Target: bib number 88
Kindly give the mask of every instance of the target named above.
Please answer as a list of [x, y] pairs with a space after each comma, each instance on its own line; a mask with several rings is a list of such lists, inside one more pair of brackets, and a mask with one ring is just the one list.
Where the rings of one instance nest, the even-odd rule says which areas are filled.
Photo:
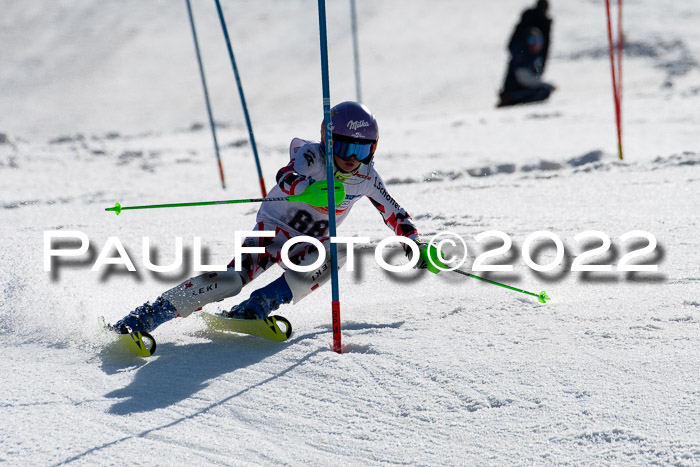
[[304, 210], [299, 210], [290, 221], [289, 226], [301, 233], [308, 236], [316, 238], [324, 236], [327, 232], [328, 226], [328, 221], [324, 220], [314, 221], [313, 216], [308, 212]]

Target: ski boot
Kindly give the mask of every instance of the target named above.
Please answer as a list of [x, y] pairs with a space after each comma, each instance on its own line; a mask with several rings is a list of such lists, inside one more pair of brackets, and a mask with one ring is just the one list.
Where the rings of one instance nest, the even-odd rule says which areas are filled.
[[264, 287], [255, 291], [251, 294], [250, 298], [233, 307], [230, 311], [221, 313], [222, 315], [229, 318], [244, 319], [265, 319], [273, 311], [278, 309], [280, 305], [289, 303], [292, 299], [292, 293], [283, 275], [276, 280]]
[[178, 313], [169, 301], [159, 296], [152, 305], [148, 302], [132, 311], [125, 317], [112, 326], [119, 334], [127, 334], [131, 332], [149, 332], [165, 322], [177, 317]]

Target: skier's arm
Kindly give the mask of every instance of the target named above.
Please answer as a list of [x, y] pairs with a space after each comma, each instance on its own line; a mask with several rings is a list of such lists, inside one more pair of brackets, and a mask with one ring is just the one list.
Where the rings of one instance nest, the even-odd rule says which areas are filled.
[[416, 226], [414, 225], [410, 216], [394, 199], [388, 192], [385, 187], [382, 179], [376, 173], [370, 190], [367, 196], [374, 206], [380, 213], [386, 225], [393, 230], [396, 235], [408, 237], [414, 240], [418, 238], [418, 232]]
[[[429, 245], [420, 239], [416, 226], [413, 223], [409, 214], [402, 208], [398, 204], [388, 192], [385, 187], [383, 181], [379, 175], [374, 172], [374, 178], [372, 187], [367, 196], [375, 207], [381, 214], [386, 224], [399, 236], [404, 236], [410, 238], [418, 245], [419, 255], [419, 259], [414, 268], [419, 269], [426, 269], [436, 274], [442, 270], [446, 270], [447, 266], [443, 262], [435, 246]], [[412, 254], [412, 250], [404, 244], [404, 250], [410, 260]]]
[[314, 181], [313, 176], [319, 164], [318, 161], [319, 157], [310, 147], [304, 146], [297, 153], [290, 161], [288, 165], [280, 169], [276, 176], [276, 180], [283, 192], [289, 195], [293, 195], [303, 193], [306, 188]]
[[548, 58], [549, 53], [551, 29], [552, 19], [546, 17], [546, 21], [544, 21], [542, 27], [542, 31], [544, 39], [542, 53], [543, 58], [542, 71], [544, 72]]

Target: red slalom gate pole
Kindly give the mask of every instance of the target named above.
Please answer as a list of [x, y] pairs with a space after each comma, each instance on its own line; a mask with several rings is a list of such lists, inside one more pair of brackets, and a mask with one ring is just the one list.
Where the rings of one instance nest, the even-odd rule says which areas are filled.
[[340, 301], [332, 301], [332, 315], [333, 337], [333, 350], [337, 353], [342, 353], [341, 333], [340, 308]]
[[187, 9], [197, 59], [207, 112], [209, 120], [217, 162], [222, 188], [226, 189], [225, 179], [216, 132], [216, 127], [212, 111], [205, 74], [198, 39], [190, 0], [186, 0]]
[[622, 83], [622, 63], [624, 43], [623, 26], [623, 0], [618, 0], [618, 43], [617, 41], [618, 49], [618, 76], [617, 74], [618, 82], [618, 97], [621, 114], [622, 112], [622, 92], [623, 88]]
[[[620, 93], [621, 84], [619, 84], [616, 75], [615, 56], [615, 51], [613, 42], [610, 7], [610, 0], [606, 0], [607, 30], [608, 34], [609, 48], [614, 101], [616, 116], [616, 120], [619, 160], [623, 159], [621, 131], [621, 116]], [[621, 55], [619, 60], [621, 64]]]

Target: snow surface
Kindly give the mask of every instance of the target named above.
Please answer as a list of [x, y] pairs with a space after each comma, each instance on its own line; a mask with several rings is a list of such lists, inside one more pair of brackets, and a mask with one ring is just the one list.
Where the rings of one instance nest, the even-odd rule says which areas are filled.
[[[330, 286], [279, 312], [294, 323], [294, 334], [285, 344], [207, 330], [198, 316], [171, 321], [155, 331], [158, 353], [146, 360], [129, 355], [96, 327], [99, 314], [113, 321], [191, 274], [193, 236], [202, 237], [210, 264], [228, 263], [234, 247], [233, 232], [254, 226], [254, 205], [105, 213], [107, 206], [256, 197], [259, 193], [245, 125], [213, 2], [193, 1], [229, 188], [221, 190], [204, 108], [184, 1], [29, 0], [2, 5], [0, 96], [0, 350], [0, 463], [11, 465], [347, 465], [700, 464], [700, 279], [698, 250], [700, 159], [700, 4], [695, 0], [625, 2], [627, 50], [624, 65], [624, 162], [617, 159], [603, 1], [553, 2], [553, 43], [547, 75], [560, 88], [548, 103], [511, 109], [493, 109], [506, 65], [505, 42], [526, 1], [358, 1], [364, 101], [377, 113], [382, 131], [376, 162], [395, 198], [411, 213], [425, 237], [447, 229], [466, 238], [470, 251], [467, 272], [478, 254], [500, 244], [473, 240], [478, 233], [501, 229], [515, 244], [499, 261], [515, 265], [513, 273], [487, 273], [489, 278], [535, 292], [546, 289], [552, 301], [543, 306], [534, 298], [454, 274], [387, 274], [374, 263], [373, 246], [390, 234], [369, 202], [360, 203], [338, 234], [369, 236], [373, 245], [357, 251], [357, 270], [340, 274], [344, 354], [331, 352]], [[291, 137], [317, 138], [322, 112], [316, 2], [301, 0], [252, 2], [223, 2], [269, 188], [285, 160]], [[659, 265], [658, 273], [571, 273], [573, 258], [601, 242], [576, 243], [574, 236], [590, 229], [607, 233], [614, 248], [590, 261], [610, 265], [646, 242], [622, 242], [618, 236], [635, 229], [653, 233], [659, 244], [643, 261]], [[332, 101], [353, 99], [354, 89], [348, 3], [328, 2]], [[567, 246], [563, 263], [551, 273], [536, 273], [524, 263], [520, 253], [525, 238], [540, 229], [555, 232]], [[57, 261], [52, 272], [43, 272], [43, 234], [55, 230], [82, 230], [91, 240], [88, 255]], [[187, 267], [174, 274], [154, 274], [143, 267], [141, 239], [149, 236], [164, 263], [172, 261], [175, 236], [185, 239]], [[136, 274], [117, 267], [89, 270], [111, 236], [119, 237], [138, 269]], [[550, 243], [542, 242], [531, 250], [542, 265], [555, 257]], [[272, 270], [255, 282], [256, 288], [278, 277]], [[238, 303], [233, 298], [209, 310]], [[400, 263], [397, 249], [386, 254]]]

